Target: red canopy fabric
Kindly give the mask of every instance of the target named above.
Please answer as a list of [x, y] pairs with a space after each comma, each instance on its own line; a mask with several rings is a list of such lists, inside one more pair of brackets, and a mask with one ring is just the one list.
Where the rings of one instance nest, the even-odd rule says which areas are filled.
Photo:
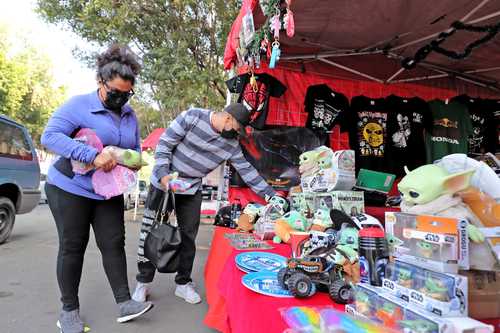
[[163, 128], [158, 128], [154, 130], [144, 139], [144, 140], [142, 144], [142, 150], [152, 149], [154, 150], [159, 142], [160, 136], [164, 133], [165, 129]]
[[[499, 97], [500, 93], [498, 82], [500, 78], [500, 34], [488, 42], [473, 50], [472, 54], [465, 59], [457, 60], [433, 52], [413, 70], [401, 70], [401, 58], [414, 56], [416, 51], [436, 38], [438, 34], [449, 29], [452, 23], [459, 20], [470, 24], [483, 26], [496, 24], [500, 18], [500, 2], [489, 0], [424, 0], [412, 2], [404, 2], [388, 0], [354, 0], [350, 1], [326, 0], [293, 0], [291, 6], [295, 19], [295, 36], [289, 39], [283, 31], [280, 35], [282, 53], [278, 68], [292, 67], [304, 73], [312, 72], [344, 79], [365, 80], [372, 78], [374, 82], [396, 84], [408, 80], [455, 91], [460, 90], [470, 91], [470, 81], [489, 86], [494, 90], [483, 89], [475, 95], [482, 97]], [[234, 22], [226, 44], [224, 63], [226, 69], [233, 67], [237, 62], [236, 50], [239, 44], [239, 34], [242, 18], [249, 9], [253, 11], [256, 29], [266, 21], [257, 0], [244, 0], [240, 13]], [[476, 33], [460, 30], [441, 44], [443, 48], [461, 53], [468, 44], [484, 36], [484, 33]], [[366, 74], [364, 77], [355, 72]], [[424, 80], [418, 78], [431, 77]]]

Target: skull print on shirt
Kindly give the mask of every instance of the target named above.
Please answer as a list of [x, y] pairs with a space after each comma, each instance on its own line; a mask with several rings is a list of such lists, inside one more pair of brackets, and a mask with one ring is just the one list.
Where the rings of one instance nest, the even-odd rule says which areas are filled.
[[387, 117], [387, 113], [366, 111], [358, 112], [360, 120], [358, 124], [359, 151], [361, 156], [383, 157], [385, 153]]

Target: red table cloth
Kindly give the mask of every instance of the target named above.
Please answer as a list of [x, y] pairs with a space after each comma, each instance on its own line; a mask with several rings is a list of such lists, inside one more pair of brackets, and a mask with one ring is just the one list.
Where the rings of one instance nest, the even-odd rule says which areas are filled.
[[[326, 293], [317, 293], [312, 297], [306, 299], [286, 298], [278, 298], [261, 295], [246, 288], [241, 282], [244, 273], [237, 268], [234, 261], [234, 257], [241, 252], [230, 247], [228, 240], [224, 238], [224, 234], [233, 230], [216, 227], [211, 250], [205, 271], [207, 298], [209, 309], [204, 321], [206, 325], [222, 332], [242, 333], [283, 332], [287, 327], [281, 317], [279, 309], [287, 307], [300, 305], [319, 306], [333, 306], [343, 312], [345, 306], [335, 304]], [[216, 274], [210, 269], [209, 264], [221, 264], [220, 260], [216, 260], [210, 257], [219, 254], [226, 258], [221, 270], [215, 269], [221, 273], [217, 282], [214, 278]], [[287, 257], [291, 256], [291, 250], [289, 246], [284, 244], [273, 244], [274, 249], [267, 250]], [[220, 249], [213, 249], [216, 245]], [[219, 292], [218, 296], [215, 290]]]

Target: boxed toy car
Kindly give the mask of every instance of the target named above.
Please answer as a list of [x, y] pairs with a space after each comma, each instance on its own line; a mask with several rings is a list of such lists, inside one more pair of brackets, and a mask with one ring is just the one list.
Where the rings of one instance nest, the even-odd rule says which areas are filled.
[[386, 270], [385, 277], [382, 282], [382, 288], [387, 292], [407, 302], [409, 301], [410, 290], [416, 288], [416, 277], [424, 274], [422, 268], [397, 260], [393, 263], [391, 263], [386, 266]]
[[410, 292], [410, 303], [437, 315], [443, 317], [459, 317], [468, 315], [468, 286], [466, 277], [459, 275], [440, 273], [424, 269], [422, 274], [418, 274], [415, 278], [414, 287]]
[[403, 213], [387, 212], [385, 225], [387, 233], [393, 236], [400, 241], [393, 247], [393, 256], [411, 263], [415, 263], [422, 267], [440, 272], [457, 273], [459, 269], [469, 269], [469, 242], [467, 230], [467, 221], [463, 220], [433, 216], [407, 214]]

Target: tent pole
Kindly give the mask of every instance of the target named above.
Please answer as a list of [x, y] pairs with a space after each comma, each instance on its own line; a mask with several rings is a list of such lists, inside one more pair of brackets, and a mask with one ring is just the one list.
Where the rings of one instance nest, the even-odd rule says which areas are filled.
[[473, 84], [489, 89], [494, 90], [492, 91], [500, 92], [500, 89], [494, 86], [485, 84], [474, 80], [459, 76], [457, 76], [457, 79]]
[[364, 55], [368, 55], [379, 54], [383, 52], [378, 50], [377, 51], [357, 52], [350, 52], [338, 53], [328, 52], [316, 54], [301, 55], [289, 56], [284, 56], [279, 59], [286, 60], [294, 60], [317, 59], [325, 58], [342, 57], [353, 56]]
[[449, 74], [445, 74], [437, 74], [436, 75], [424, 76], [412, 78], [397, 80], [390, 82], [391, 83], [405, 83], [418, 81], [435, 79], [449, 76]]
[[488, 68], [473, 70], [463, 72], [468, 74], [481, 73], [493, 71], [500, 70], [500, 67], [491, 67], [493, 68]]
[[[405, 48], [407, 47], [438, 36], [441, 32], [442, 31], [435, 33], [401, 45], [395, 47], [390, 49], [390, 51], [394, 51]], [[459, 20], [463, 22], [466, 20], [471, 16], [478, 10], [484, 6], [490, 0], [483, 0], [482, 2], [463, 17], [463, 18]], [[470, 22], [467, 22], [467, 24], [472, 24], [487, 20], [493, 17], [500, 15], [500, 10], [499, 12], [493, 13], [489, 15], [479, 18]], [[453, 30], [453, 28], [448, 28], [450, 29], [445, 30], [445, 32], [449, 32]]]
[[389, 83], [395, 78], [403, 72], [406, 69], [402, 67], [402, 68], [399, 69], [399, 70], [386, 80], [386, 83]]
[[318, 60], [333, 66], [358, 75], [369, 79], [375, 81], [379, 83], [383, 83], [383, 81], [379, 79], [364, 73], [357, 71], [353, 69], [337, 63], [326, 59], [320, 58]]

